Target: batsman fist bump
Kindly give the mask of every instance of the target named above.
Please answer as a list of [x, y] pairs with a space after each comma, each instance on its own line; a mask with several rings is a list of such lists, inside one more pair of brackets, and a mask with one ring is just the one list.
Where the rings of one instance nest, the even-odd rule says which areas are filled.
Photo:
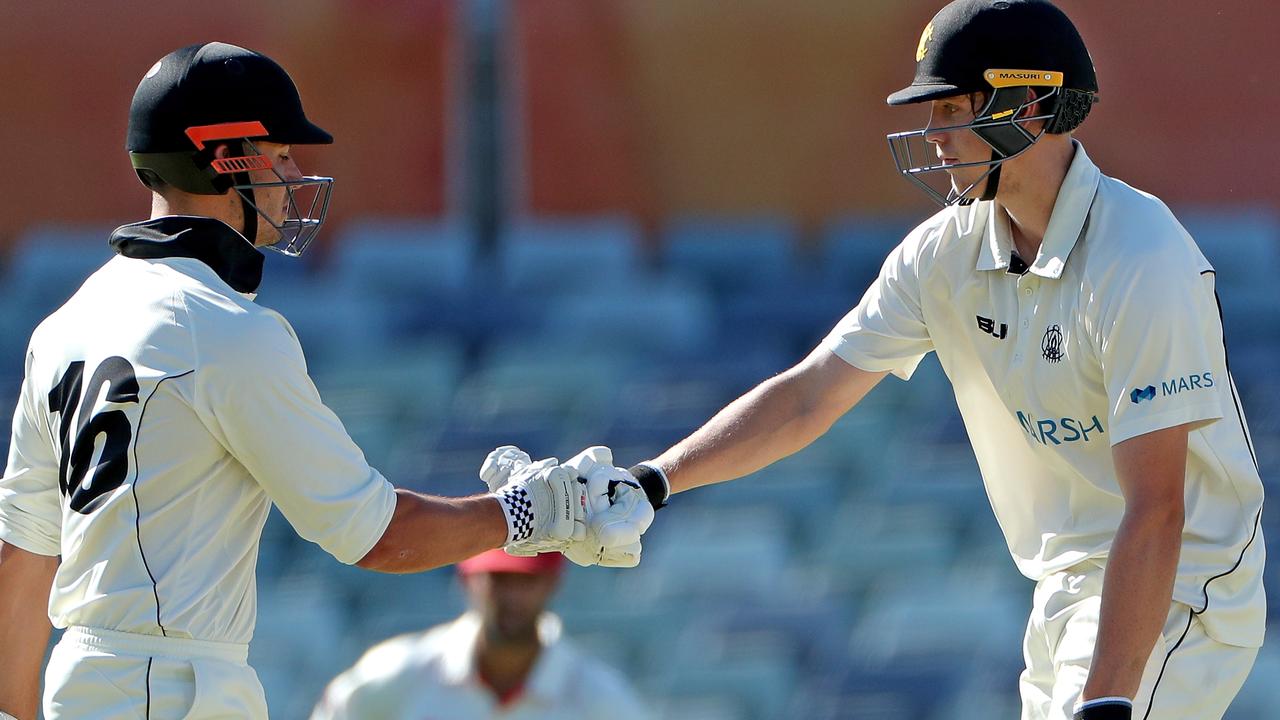
[[571, 471], [560, 466], [553, 457], [533, 464], [527, 454], [505, 446], [491, 453], [482, 466], [480, 475], [502, 508], [509, 529], [504, 545], [515, 554], [530, 554], [550, 550], [562, 550], [570, 544], [586, 538], [584, 488]]
[[654, 509], [644, 491], [629, 471], [614, 466], [611, 449], [603, 446], [595, 446], [585, 450], [563, 465], [577, 472], [579, 481], [585, 485], [587, 509], [587, 537], [584, 542], [575, 544], [565, 555], [572, 561], [580, 565], [600, 565], [610, 567], [634, 567], [639, 564], [642, 548], [641, 537], [654, 520]]
[[[480, 471], [481, 478], [501, 502], [509, 495], [504, 507], [512, 506], [516, 513], [508, 516], [511, 529], [505, 549], [512, 555], [529, 555], [552, 551], [561, 552], [573, 562], [585, 566], [634, 567], [639, 563], [642, 549], [640, 537], [653, 521], [653, 509], [646, 495], [628, 471], [613, 466], [611, 450], [603, 447], [590, 448], [561, 466], [556, 466], [554, 459], [533, 463], [528, 454], [513, 446], [503, 446], [490, 453]], [[520, 534], [519, 493], [504, 493], [535, 466], [544, 469], [554, 467], [565, 472], [576, 491], [565, 496], [575, 501], [575, 530], [566, 538], [559, 534], [522, 538]]]

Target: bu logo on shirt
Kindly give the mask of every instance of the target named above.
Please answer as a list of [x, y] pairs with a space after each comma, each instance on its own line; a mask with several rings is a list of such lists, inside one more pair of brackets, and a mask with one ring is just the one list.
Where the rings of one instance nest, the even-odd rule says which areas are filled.
[[1042, 352], [1044, 359], [1052, 363], [1060, 362], [1066, 356], [1063, 347], [1063, 334], [1059, 325], [1055, 324], [1048, 327], [1042, 339]]
[[996, 330], [996, 325], [995, 320], [981, 316], [976, 316], [977, 327], [983, 332], [992, 336], [998, 339], [1004, 339], [1007, 335], [1007, 323], [1000, 323], [998, 333]]

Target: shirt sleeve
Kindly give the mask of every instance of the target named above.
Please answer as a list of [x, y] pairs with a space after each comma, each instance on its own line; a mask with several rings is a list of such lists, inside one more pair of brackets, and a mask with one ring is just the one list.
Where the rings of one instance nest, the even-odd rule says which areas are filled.
[[56, 556], [61, 554], [61, 512], [58, 461], [53, 447], [48, 415], [41, 409], [32, 375], [33, 356], [28, 352], [25, 376], [14, 416], [7, 464], [0, 482], [0, 540], [39, 555]]
[[1110, 402], [1111, 445], [1147, 433], [1184, 424], [1206, 424], [1223, 416], [1222, 393], [1227, 381], [1221, 322], [1213, 287], [1214, 275], [1201, 258], [1198, 263], [1183, 252], [1152, 252], [1140, 260], [1114, 269], [1095, 292], [1105, 300], [1095, 332], [1104, 383]]
[[335, 414], [324, 405], [306, 370], [302, 350], [290, 328], [278, 314], [232, 316], [236, 327], [197, 331], [197, 402], [210, 430], [261, 486], [301, 537], [317, 544], [343, 563], [354, 564], [370, 551], [388, 527], [395, 504], [394, 487], [368, 463]]
[[892, 251], [883, 265], [878, 278], [867, 290], [860, 303], [839, 322], [824, 341], [825, 346], [853, 366], [872, 372], [889, 371], [905, 380], [909, 379], [924, 356], [934, 348], [925, 322], [921, 305], [919, 264], [912, 236]]

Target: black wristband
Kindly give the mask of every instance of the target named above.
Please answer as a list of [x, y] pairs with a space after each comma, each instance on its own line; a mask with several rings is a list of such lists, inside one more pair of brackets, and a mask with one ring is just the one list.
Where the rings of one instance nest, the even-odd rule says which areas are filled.
[[1127, 702], [1118, 701], [1102, 702], [1084, 707], [1074, 713], [1074, 720], [1132, 720], [1132, 705]]
[[666, 500], [669, 492], [669, 488], [665, 479], [657, 469], [645, 464], [638, 464], [627, 469], [644, 491], [655, 511], [667, 505]]

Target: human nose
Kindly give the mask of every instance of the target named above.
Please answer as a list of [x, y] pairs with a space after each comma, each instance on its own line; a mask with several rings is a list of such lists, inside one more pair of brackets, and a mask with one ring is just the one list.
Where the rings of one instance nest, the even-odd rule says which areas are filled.
[[943, 142], [947, 133], [940, 128], [945, 124], [939, 122], [935, 112], [931, 112], [929, 119], [924, 131], [924, 135], [926, 142], [935, 144], [940, 146]]
[[282, 177], [286, 180], [300, 180], [303, 176], [295, 160], [291, 157], [286, 159], [278, 168]]

